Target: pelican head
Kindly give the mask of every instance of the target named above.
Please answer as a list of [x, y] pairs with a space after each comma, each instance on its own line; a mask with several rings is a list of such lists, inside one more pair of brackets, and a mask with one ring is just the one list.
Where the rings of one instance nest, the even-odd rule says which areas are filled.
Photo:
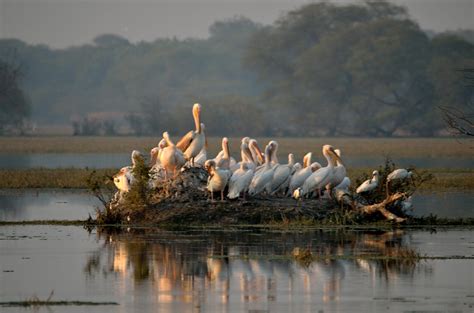
[[376, 170], [374, 170], [372, 174], [374, 177], [378, 177], [379, 176], [379, 172]]
[[194, 121], [195, 121], [195, 126], [197, 133], [201, 133], [202, 130], [200, 120], [201, 106], [199, 103], [195, 103], [193, 106], [193, 111], [192, 109]]
[[156, 162], [157, 156], [159, 152], [160, 148], [156, 147], [155, 147], [150, 150], [150, 165], [153, 166]]
[[311, 163], [310, 167], [312, 172], [314, 172], [321, 168], [322, 167], [320, 163], [316, 162], [312, 162], [314, 163]]
[[214, 169], [216, 165], [216, 162], [213, 160], [206, 160], [205, 165], [204, 163], [204, 168], [209, 172], [212, 170], [210, 169]]
[[138, 150], [133, 150], [131, 156], [133, 166], [135, 166], [139, 161], [143, 161], [143, 158], [141, 154]]
[[244, 143], [248, 145], [249, 145], [250, 141], [250, 138], [248, 137], [243, 137], [241, 141], [242, 144], [244, 144]]
[[288, 164], [293, 165], [295, 164], [295, 158], [293, 153], [289, 153], [288, 156]]
[[296, 172], [302, 169], [304, 167], [298, 162], [294, 164], [293, 167], [294, 171]]
[[195, 114], [199, 114], [201, 111], [201, 105], [199, 103], [195, 103], [193, 106], [193, 112], [195, 112]]
[[342, 161], [338, 154], [336, 152], [333, 146], [329, 145], [324, 145], [323, 148], [323, 155], [328, 156], [331, 158], [333, 158], [337, 161], [339, 161], [342, 165]]
[[272, 149], [276, 152], [278, 149], [278, 145], [277, 141], [271, 140], [273, 141], [270, 141], [268, 145], [272, 146]]
[[165, 138], [161, 139], [158, 145], [158, 148], [161, 149], [165, 148], [167, 145], [167, 143], [165, 139], [163, 139]]

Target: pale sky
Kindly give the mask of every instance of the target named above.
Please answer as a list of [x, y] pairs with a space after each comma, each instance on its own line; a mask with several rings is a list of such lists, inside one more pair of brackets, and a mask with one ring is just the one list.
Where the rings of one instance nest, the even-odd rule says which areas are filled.
[[[144, 41], [152, 41], [157, 38], [170, 37], [175, 36], [179, 38], [194, 37], [204, 38], [208, 36], [208, 28], [214, 21], [241, 15], [264, 24], [270, 24], [282, 14], [312, 1], [296, 0], [154, 0], [0, 0], [0, 38], [18, 38], [31, 44], [45, 44], [58, 48], [89, 43], [99, 34], [112, 33], [128, 38], [131, 42]], [[417, 20], [423, 29], [438, 31], [466, 28], [474, 29], [474, 0], [393, 0], [392, 2], [407, 6], [412, 17]], [[340, 0], [336, 2], [349, 2], [346, 0]]]

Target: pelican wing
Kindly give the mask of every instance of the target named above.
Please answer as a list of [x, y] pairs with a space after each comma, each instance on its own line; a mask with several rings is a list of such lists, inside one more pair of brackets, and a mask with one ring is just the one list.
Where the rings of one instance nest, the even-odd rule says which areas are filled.
[[190, 146], [195, 136], [195, 131], [193, 131], [191, 130], [180, 139], [176, 145], [176, 147], [182, 151], [183, 152]]
[[360, 193], [370, 191], [373, 189], [374, 189], [374, 184], [372, 183], [372, 179], [369, 179], [365, 181], [356, 189], [356, 193]]
[[253, 171], [252, 170], [248, 170], [244, 171], [239, 169], [240, 170], [235, 171], [231, 177], [229, 183], [229, 189], [228, 196], [230, 199], [234, 199], [238, 197], [241, 192], [245, 192], [248, 188], [252, 179], [253, 175]]

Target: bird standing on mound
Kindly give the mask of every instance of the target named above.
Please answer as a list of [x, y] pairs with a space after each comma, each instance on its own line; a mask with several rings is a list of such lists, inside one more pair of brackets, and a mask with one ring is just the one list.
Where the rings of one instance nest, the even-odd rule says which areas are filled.
[[387, 176], [386, 188], [387, 196], [388, 198], [389, 194], [389, 183], [395, 180], [403, 180], [408, 178], [412, 178], [412, 172], [405, 169], [397, 169], [393, 171]]
[[225, 200], [224, 199], [224, 190], [227, 185], [232, 173], [229, 169], [221, 169], [216, 167], [216, 163], [212, 160], [207, 160], [205, 163], [205, 169], [208, 171], [209, 175], [207, 184], [207, 188], [211, 195], [211, 201], [214, 201], [213, 193], [220, 190], [221, 196], [221, 201]]
[[168, 173], [172, 172], [174, 178], [177, 172], [185, 163], [185, 158], [182, 152], [175, 145], [171, 140], [169, 136], [168, 132], [164, 132], [162, 137], [166, 140], [167, 145], [162, 151], [160, 155], [160, 162], [165, 170], [165, 179], [169, 178], [168, 177]]
[[242, 192], [245, 200], [245, 194], [249, 187], [252, 180], [254, 174], [252, 169], [249, 167], [249, 163], [241, 162], [239, 168], [232, 175], [229, 181], [229, 185], [228, 198], [230, 199], [234, 199], [239, 197]]
[[294, 191], [293, 196], [297, 199], [306, 195], [313, 191], [317, 191], [319, 196], [321, 196], [321, 189], [323, 188], [334, 180], [334, 171], [335, 163], [333, 159], [339, 160], [341, 162], [339, 157], [336, 153], [331, 145], [324, 145], [322, 149], [323, 154], [327, 160], [328, 163], [326, 167], [322, 167], [311, 174], [305, 181], [302, 186], [298, 188]]
[[201, 105], [197, 102], [193, 107], [192, 111], [195, 124], [195, 130], [189, 131], [186, 135], [182, 137], [176, 145], [177, 148], [182, 151], [184, 156], [186, 160], [190, 161], [192, 167], [194, 164], [194, 159], [201, 151], [205, 145], [206, 140], [204, 132], [202, 130], [200, 119]]
[[358, 193], [358, 194], [371, 192], [377, 188], [379, 183], [379, 172], [376, 170], [374, 170], [372, 174], [372, 178], [365, 181], [356, 189], [356, 193]]

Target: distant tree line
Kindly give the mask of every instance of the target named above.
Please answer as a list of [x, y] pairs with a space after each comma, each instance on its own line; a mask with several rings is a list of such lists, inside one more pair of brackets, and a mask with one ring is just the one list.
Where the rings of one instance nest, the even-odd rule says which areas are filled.
[[20, 83], [23, 76], [23, 70], [15, 55], [15, 50], [10, 50], [0, 54], [0, 135], [5, 134], [16, 133], [23, 134], [30, 114], [30, 103], [27, 97], [21, 88]]
[[[473, 68], [474, 60], [473, 30], [467, 30], [438, 34], [424, 32], [410, 17], [405, 8], [386, 2], [369, 2], [342, 5], [324, 2], [305, 5], [282, 16], [271, 25], [261, 25], [241, 16], [213, 23], [208, 39], [162, 39], [134, 44], [117, 35], [107, 34], [97, 37], [92, 44], [56, 50], [43, 45], [28, 45], [18, 40], [0, 40], [0, 53], [14, 49], [18, 52], [18, 60], [28, 70], [22, 86], [32, 100], [31, 116], [40, 123], [71, 124], [76, 135], [117, 133], [119, 123], [106, 116], [122, 112], [130, 132], [137, 135], [161, 134], [165, 129], [178, 136], [192, 127], [191, 105], [196, 102], [202, 103], [206, 132], [211, 135], [348, 136], [430, 136], [439, 134], [445, 127], [441, 107], [459, 108], [473, 100], [474, 90], [464, 87], [461, 69]], [[90, 120], [88, 114], [102, 111], [103, 120]]]

